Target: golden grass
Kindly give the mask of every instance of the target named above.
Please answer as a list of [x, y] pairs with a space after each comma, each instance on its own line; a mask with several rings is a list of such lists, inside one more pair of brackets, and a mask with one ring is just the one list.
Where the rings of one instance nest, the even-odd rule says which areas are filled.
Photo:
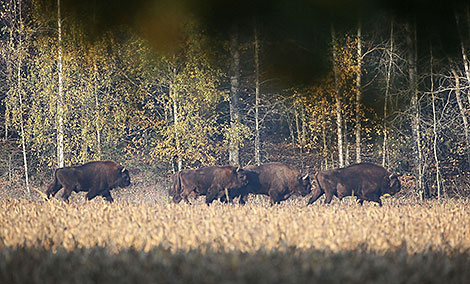
[[46, 202], [30, 202], [22, 200], [0, 201], [0, 247], [39, 246], [54, 250], [61, 247], [68, 250], [101, 246], [114, 253], [131, 248], [148, 251], [156, 247], [163, 247], [173, 251], [209, 248], [214, 251], [227, 251], [234, 250], [251, 253], [261, 250], [267, 251], [294, 248], [298, 250], [322, 250], [334, 252], [358, 249], [383, 253], [405, 246], [408, 253], [418, 253], [430, 250], [446, 252], [470, 250], [470, 202], [463, 200], [429, 201], [421, 203], [388, 199], [382, 208], [370, 202], [361, 207], [350, 200], [329, 205], [317, 204], [308, 207], [301, 201], [272, 206], [251, 202], [244, 206], [215, 203], [210, 206], [203, 204], [135, 204], [119, 202], [111, 204], [98, 200], [92, 202], [67, 204], [54, 200]]
[[417, 202], [390, 198], [385, 200], [383, 208], [370, 203], [360, 206], [348, 198], [342, 202], [336, 200], [330, 205], [316, 204], [306, 207], [304, 199], [294, 199], [277, 206], [269, 206], [267, 199], [253, 197], [246, 206], [221, 204], [217, 202], [208, 207], [199, 199], [194, 205], [166, 203], [164, 198], [152, 203], [138, 204], [120, 201], [110, 204], [98, 199], [88, 202], [77, 196], [70, 205], [56, 199], [45, 202], [14, 199], [0, 201], [0, 283], [313, 283], [467, 283], [470, 276], [470, 202], [466, 200], [454, 200]]

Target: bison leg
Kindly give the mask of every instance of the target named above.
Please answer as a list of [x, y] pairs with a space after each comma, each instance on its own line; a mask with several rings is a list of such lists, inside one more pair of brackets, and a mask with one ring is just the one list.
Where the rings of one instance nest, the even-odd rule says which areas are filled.
[[178, 194], [174, 194], [176, 195], [171, 196], [174, 203], [179, 203], [182, 199], [180, 195]]
[[111, 203], [114, 201], [114, 200], [111, 195], [109, 190], [106, 191], [101, 194], [101, 195], [105, 200]]
[[383, 206], [382, 203], [381, 199], [379, 197], [376, 202], [380, 205], [381, 208]]
[[91, 200], [92, 199], [98, 195], [98, 192], [94, 190], [89, 190], [86, 195], [87, 200]]
[[269, 191], [268, 194], [270, 197], [271, 205], [278, 204], [280, 204], [281, 198], [280, 194], [275, 190], [271, 190], [273, 191]]
[[217, 199], [220, 190], [218, 188], [214, 187], [210, 187], [208, 190], [206, 197], [206, 204], [210, 204], [216, 197]]
[[219, 192], [218, 197], [219, 201], [223, 202], [224, 203], [232, 203], [233, 198], [234, 197], [230, 196], [228, 189], [224, 189], [226, 190]]
[[370, 199], [370, 201], [374, 201], [378, 203], [380, 207], [384, 206], [382, 204], [382, 202], [379, 196], [374, 196], [374, 197]]
[[313, 195], [308, 202], [308, 204], [310, 204], [314, 203], [317, 199], [322, 196], [324, 192], [318, 187], [317, 186]]
[[[192, 196], [195, 200], [196, 196], [196, 192], [195, 194], [194, 189], [188, 192], [185, 190], [181, 193], [181, 197], [180, 195], [181, 200], [184, 200], [187, 204], [191, 204], [190, 200], [188, 199]], [[179, 202], [178, 200], [177, 204]]]
[[68, 200], [73, 190], [73, 187], [70, 187], [66, 186], [65, 185], [64, 190], [62, 194], [62, 198], [63, 198], [65, 202], [69, 202], [69, 200]]
[[332, 200], [334, 194], [332, 192], [328, 192], [324, 194], [326, 195], [325, 201], [325, 204], [330, 204]]
[[381, 197], [376, 194], [368, 194], [370, 195], [366, 195], [366, 200], [368, 200], [372, 202], [373, 201], [377, 203], [382, 207], [382, 203], [380, 198]]
[[248, 198], [248, 194], [241, 194], [239, 200], [239, 204], [243, 204], [242, 205], [246, 204], [247, 198]]

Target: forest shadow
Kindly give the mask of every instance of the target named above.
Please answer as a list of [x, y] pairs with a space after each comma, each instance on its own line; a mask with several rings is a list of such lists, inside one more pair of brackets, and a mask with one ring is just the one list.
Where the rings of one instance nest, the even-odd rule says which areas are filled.
[[384, 253], [371, 252], [359, 247], [353, 250], [334, 252], [315, 250], [302, 250], [294, 248], [248, 253], [237, 251], [215, 251], [209, 248], [186, 251], [181, 250], [173, 252], [169, 249], [158, 247], [152, 249], [148, 252], [132, 249], [125, 250], [113, 254], [103, 247], [85, 248], [77, 248], [70, 251], [60, 248], [54, 251], [39, 247], [4, 247], [0, 249], [0, 283], [7, 283], [316, 283], [466, 283], [470, 277], [470, 251], [443, 252], [435, 250], [413, 254], [407, 252], [405, 245], [393, 251]]

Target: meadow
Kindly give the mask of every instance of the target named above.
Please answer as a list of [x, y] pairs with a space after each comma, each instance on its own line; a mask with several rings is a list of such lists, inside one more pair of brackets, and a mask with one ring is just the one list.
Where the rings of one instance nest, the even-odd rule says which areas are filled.
[[314, 281], [337, 283], [467, 283], [470, 276], [470, 201], [466, 199], [452, 199], [421, 201], [403, 197], [385, 198], [383, 207], [367, 202], [361, 207], [351, 197], [325, 205], [320, 202], [307, 207], [307, 198], [293, 198], [279, 205], [270, 206], [268, 200], [262, 196], [252, 197], [246, 205], [214, 203], [207, 207], [201, 198], [190, 204], [172, 204], [164, 191], [134, 186], [127, 190], [120, 189], [114, 194], [116, 202], [110, 204], [98, 198], [86, 203], [82, 194], [74, 194], [69, 205], [56, 199], [44, 201], [39, 198], [10, 198], [3, 196], [0, 202], [0, 283], [252, 283], [310, 283]]

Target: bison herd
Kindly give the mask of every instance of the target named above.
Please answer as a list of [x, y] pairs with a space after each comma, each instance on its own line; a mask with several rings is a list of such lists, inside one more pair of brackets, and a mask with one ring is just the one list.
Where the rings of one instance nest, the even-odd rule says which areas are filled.
[[[223, 202], [231, 202], [238, 197], [239, 204], [245, 204], [249, 194], [261, 194], [266, 195], [270, 198], [271, 204], [277, 204], [293, 195], [306, 196], [312, 192], [312, 184], [308, 174], [302, 175], [296, 168], [277, 162], [243, 168], [230, 166], [216, 166], [181, 170], [172, 176], [172, 185], [169, 191], [169, 195], [176, 204], [183, 200], [190, 204], [190, 197], [206, 196], [204, 201], [208, 204], [217, 199]], [[312, 204], [325, 193], [325, 203], [330, 203], [334, 195], [340, 199], [346, 196], [356, 195], [361, 206], [364, 201], [373, 201], [382, 206], [380, 197], [385, 194], [393, 195], [401, 190], [401, 186], [397, 175], [389, 172], [383, 167], [370, 163], [360, 163], [343, 168], [333, 169], [319, 172], [314, 176], [316, 185], [308, 204]], [[94, 161], [83, 165], [60, 168], [55, 171], [54, 180], [46, 191], [47, 197], [53, 196], [63, 187], [62, 197], [66, 202], [73, 191], [77, 192], [82, 191], [87, 192], [86, 197], [88, 201], [99, 195], [109, 202], [113, 201], [110, 191], [117, 187], [126, 187], [130, 185], [130, 177], [127, 169], [113, 161]]]

